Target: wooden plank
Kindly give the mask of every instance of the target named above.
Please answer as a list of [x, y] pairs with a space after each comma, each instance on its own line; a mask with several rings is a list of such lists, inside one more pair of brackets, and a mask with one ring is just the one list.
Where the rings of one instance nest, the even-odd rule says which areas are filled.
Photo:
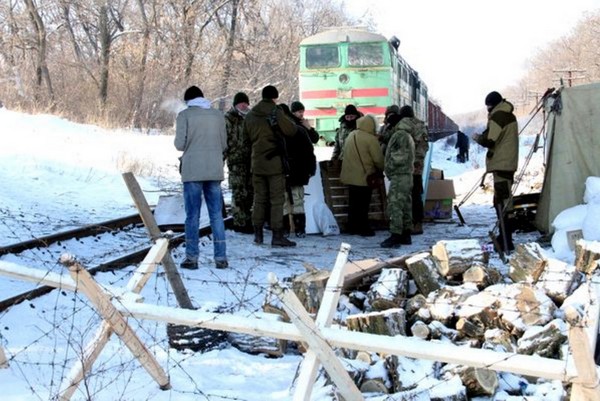
[[320, 330], [312, 320], [309, 315], [304, 309], [301, 303], [292, 291], [281, 287], [274, 275], [270, 273], [269, 278], [273, 292], [281, 299], [283, 306], [291, 320], [302, 335], [302, 340], [308, 344], [326, 370], [337, 389], [346, 401], [364, 401], [362, 394], [337, 357], [331, 347], [326, 340], [321, 337]]
[[[155, 241], [163, 236], [158, 226], [150, 208], [140, 187], [139, 184], [131, 172], [127, 172], [122, 174], [124, 180], [138, 210], [151, 239]], [[166, 274], [168, 280], [173, 290], [179, 306], [186, 309], [194, 309], [186, 289], [182, 281], [174, 261], [169, 251], [164, 256], [162, 261]]]
[[345, 275], [343, 288], [347, 289], [351, 288], [361, 281], [363, 277], [371, 276], [380, 272], [384, 268], [406, 267], [405, 261], [414, 254], [408, 254], [402, 256], [389, 259], [382, 261], [378, 259], [368, 259], [360, 261], [354, 261], [346, 265], [344, 269]]
[[[320, 328], [320, 337], [333, 346], [363, 351], [380, 353], [470, 366], [554, 380], [569, 381], [570, 377], [565, 371], [565, 361], [513, 353], [497, 352], [492, 350], [461, 347], [450, 343], [425, 342], [421, 339], [399, 336], [394, 337], [373, 335], [368, 333], [352, 332], [335, 328]], [[295, 341], [305, 341], [303, 334], [293, 324], [268, 320], [262, 320], [251, 317], [187, 310], [156, 305], [130, 302], [125, 301], [113, 304], [117, 310], [127, 316], [195, 327], [202, 327], [217, 330], [245, 333], [257, 336], [267, 336]]]
[[[60, 401], [66, 401], [70, 400], [80, 384], [84, 379], [87, 372], [89, 372], [94, 363], [109, 340], [113, 333], [111, 326], [104, 320], [92, 340], [86, 347], [81, 358], [71, 369], [69, 373], [63, 382], [63, 388], [60, 392]], [[162, 259], [165, 253], [168, 249], [169, 241], [161, 237], [151, 249], [127, 284], [126, 289], [134, 293], [139, 294], [153, 272], [155, 271], [158, 261]]]
[[128, 324], [124, 316], [116, 310], [109, 297], [105, 294], [100, 286], [95, 282], [90, 274], [76, 261], [69, 255], [62, 255], [60, 261], [64, 265], [68, 268], [73, 279], [79, 283], [78, 290], [86, 295], [96, 308], [98, 312], [125, 344], [140, 363], [159, 385], [161, 389], [170, 389], [169, 378], [154, 357]]
[[9, 367], [9, 364], [4, 351], [3, 347], [0, 344], [0, 369], [7, 368]]
[[[351, 246], [348, 244], [342, 243], [335, 263], [328, 281], [316, 319], [316, 325], [319, 327], [329, 327], [331, 323], [338, 304], [344, 277], [344, 267], [346, 266]], [[293, 399], [296, 401], [309, 401], [317, 374], [319, 365], [317, 354], [310, 347], [304, 357], [296, 384], [296, 388]]]

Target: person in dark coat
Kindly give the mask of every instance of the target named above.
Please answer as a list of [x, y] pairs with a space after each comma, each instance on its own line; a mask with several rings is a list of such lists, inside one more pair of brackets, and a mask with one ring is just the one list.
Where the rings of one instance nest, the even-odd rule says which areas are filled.
[[311, 126], [307, 119], [304, 118], [305, 106], [299, 101], [295, 101], [291, 103], [290, 110], [294, 117], [296, 123], [300, 120], [301, 125], [307, 133], [311, 142], [315, 144], [319, 141], [320, 137], [319, 133]]
[[297, 237], [303, 238], [306, 233], [306, 217], [304, 207], [304, 186], [308, 184], [309, 180], [316, 172], [316, 158], [314, 154], [314, 148], [310, 136], [303, 119], [291, 112], [287, 105], [281, 104], [278, 106], [285, 111], [289, 118], [293, 120], [297, 127], [297, 132], [295, 136], [285, 138], [287, 152], [290, 171], [287, 180], [286, 197], [284, 205], [284, 226], [289, 233], [291, 230], [291, 223], [293, 223], [294, 231]]
[[455, 146], [458, 150], [457, 161], [460, 163], [464, 163], [469, 160], [469, 139], [466, 134], [459, 130], [457, 133], [457, 141]]
[[512, 187], [514, 180], [514, 175], [518, 167], [519, 148], [518, 123], [514, 112], [514, 106], [503, 98], [500, 93], [493, 91], [488, 94], [485, 99], [485, 104], [488, 111], [488, 122], [485, 131], [480, 134], [473, 134], [473, 140], [488, 149], [486, 156], [486, 172], [493, 174], [494, 184], [494, 196], [493, 200], [500, 230], [498, 242], [504, 252], [514, 250], [510, 221], [507, 217], [512, 210]]
[[244, 135], [247, 135], [252, 145], [251, 165], [254, 194], [252, 221], [254, 228], [254, 243], [263, 244], [263, 228], [267, 219], [266, 213], [270, 210], [270, 224], [273, 234], [271, 246], [294, 247], [296, 243], [285, 238], [283, 223], [283, 207], [285, 196], [285, 175], [288, 174], [286, 152], [284, 138], [295, 136], [297, 130], [296, 126], [274, 102], [280, 96], [276, 87], [269, 85], [262, 89], [262, 100], [256, 104], [246, 116], [244, 123]]
[[350, 104], [345, 107], [344, 115], [340, 116], [340, 127], [336, 131], [335, 142], [331, 160], [342, 160], [345, 142], [350, 133], [356, 129], [357, 119], [363, 116], [354, 105]]

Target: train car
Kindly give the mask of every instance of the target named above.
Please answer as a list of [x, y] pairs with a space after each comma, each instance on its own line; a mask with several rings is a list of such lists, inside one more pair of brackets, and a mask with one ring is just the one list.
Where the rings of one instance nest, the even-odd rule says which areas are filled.
[[411, 105], [415, 111], [416, 117], [428, 122], [428, 94], [426, 85], [421, 80], [418, 73], [398, 54], [399, 40], [393, 36], [390, 40], [381, 35], [359, 28], [337, 27], [306, 38], [300, 44], [299, 95], [302, 102], [305, 106], [305, 116], [329, 144], [335, 140], [335, 132], [339, 125], [339, 118], [348, 104], [353, 104], [364, 114], [373, 114], [382, 122], [386, 107], [392, 104], [401, 106]]
[[457, 124], [443, 112], [439, 105], [430, 99], [428, 101], [428, 128], [430, 141], [434, 141], [443, 137], [451, 135], [457, 132], [459, 128]]

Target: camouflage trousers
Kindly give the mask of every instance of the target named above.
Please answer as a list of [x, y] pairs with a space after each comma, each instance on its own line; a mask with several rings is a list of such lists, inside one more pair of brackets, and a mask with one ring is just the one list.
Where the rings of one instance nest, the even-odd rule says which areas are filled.
[[251, 222], [252, 209], [254, 193], [252, 181], [252, 175], [249, 170], [249, 166], [239, 165], [228, 166], [229, 171], [228, 182], [232, 192], [231, 205], [231, 211], [233, 218], [233, 224], [242, 227]]
[[401, 234], [406, 230], [412, 230], [412, 194], [413, 178], [412, 174], [404, 174], [390, 177], [390, 185], [387, 197], [387, 210], [390, 220], [390, 232], [394, 234]]
[[290, 190], [292, 198], [292, 204], [290, 204], [290, 199], [287, 189], [285, 195], [285, 202], [283, 208], [283, 212], [284, 216], [290, 214], [301, 214], [305, 213], [304, 206], [304, 186], [291, 186]]

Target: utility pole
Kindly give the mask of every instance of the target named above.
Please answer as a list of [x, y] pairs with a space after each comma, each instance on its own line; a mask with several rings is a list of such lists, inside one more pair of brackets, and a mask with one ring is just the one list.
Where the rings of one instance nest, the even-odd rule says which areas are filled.
[[[553, 72], [563, 73], [567, 72], [567, 77], [568, 87], [571, 87], [573, 83], [573, 80], [578, 79], [585, 79], [585, 75], [573, 76], [573, 73], [585, 73], [586, 70], [581, 69], [569, 68], [564, 68], [566, 69], [557, 70], [553, 70]], [[560, 80], [560, 84], [563, 85], [563, 78], [561, 75]]]

